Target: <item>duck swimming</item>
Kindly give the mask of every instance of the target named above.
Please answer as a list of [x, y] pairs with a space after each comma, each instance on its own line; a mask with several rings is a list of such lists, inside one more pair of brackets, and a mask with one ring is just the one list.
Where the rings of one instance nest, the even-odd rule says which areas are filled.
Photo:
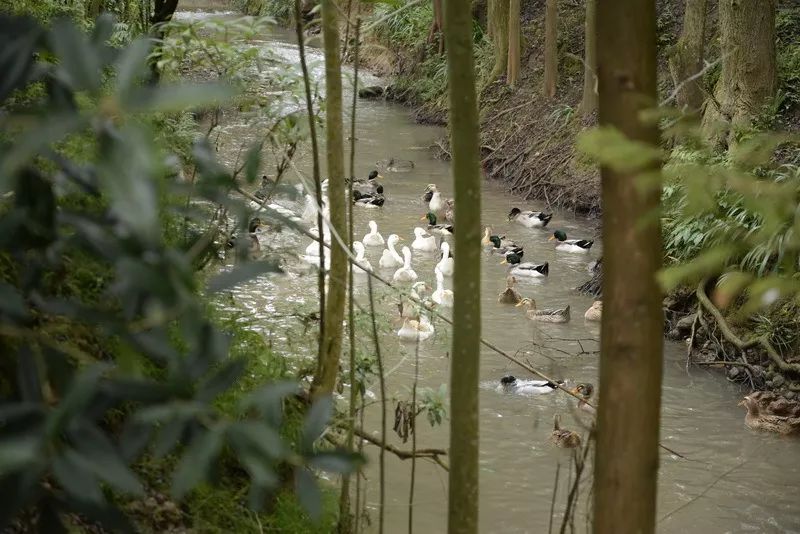
[[565, 323], [570, 321], [570, 307], [569, 305], [561, 309], [537, 309], [535, 301], [530, 298], [525, 298], [517, 304], [518, 307], [522, 306], [526, 308], [526, 314], [528, 318], [534, 321], [552, 323]]
[[561, 448], [577, 448], [581, 446], [581, 437], [576, 432], [560, 428], [560, 419], [558, 414], [554, 414], [554, 427], [550, 439], [552, 443]]
[[556, 246], [556, 250], [571, 252], [584, 253], [589, 251], [593, 244], [593, 240], [577, 239], [567, 239], [566, 233], [562, 230], [556, 230], [548, 240], [558, 240]]
[[[248, 253], [251, 258], [255, 258], [261, 252], [261, 246], [257, 234], [258, 232], [264, 225], [261, 219], [257, 217], [251, 219], [248, 225], [247, 243]], [[232, 236], [227, 242], [226, 244], [228, 248], [235, 248], [243, 238], [236, 236]]]
[[785, 435], [795, 435], [800, 434], [800, 416], [796, 415], [794, 410], [783, 410], [780, 415], [774, 410], [770, 410], [766, 403], [759, 403], [758, 392], [744, 397], [739, 404], [745, 406], [747, 413], [745, 416], [745, 425], [749, 428], [756, 430], [773, 432]]
[[430, 252], [436, 251], [439, 248], [436, 242], [436, 238], [432, 235], [428, 234], [425, 230], [420, 227], [416, 227], [414, 230], [415, 238], [411, 245], [412, 249], [421, 251]]
[[531, 262], [521, 262], [521, 254], [514, 252], [509, 252], [501, 263], [512, 265], [509, 274], [517, 276], [532, 278], [545, 277], [549, 275], [549, 263], [546, 262], [539, 264]]
[[411, 251], [407, 246], [403, 246], [402, 252], [404, 259], [404, 264], [402, 268], [397, 269], [393, 276], [393, 280], [396, 282], [411, 282], [416, 281], [418, 277], [416, 272], [411, 268]]
[[385, 242], [383, 237], [378, 231], [378, 225], [374, 220], [370, 220], [368, 223], [370, 229], [369, 233], [365, 235], [362, 241], [365, 246], [383, 246]]
[[431, 289], [425, 281], [418, 281], [412, 285], [409, 293], [411, 298], [402, 297], [398, 304], [400, 316], [404, 318], [419, 319], [420, 313], [420, 305], [417, 301], [428, 304], [432, 301], [427, 300]]
[[453, 297], [454, 299], [453, 291], [444, 288], [444, 279], [443, 275], [440, 271], [436, 271], [436, 282], [437, 280], [436, 288], [431, 297], [435, 303], [443, 307], [452, 308], [453, 306]]
[[579, 383], [570, 391], [574, 394], [582, 398], [578, 403], [578, 408], [588, 414], [595, 415], [597, 410], [587, 402], [591, 399], [594, 391], [594, 386], [590, 383]]
[[383, 194], [383, 186], [378, 185], [375, 191], [366, 193], [355, 190], [353, 192], [353, 204], [356, 206], [372, 209], [382, 207], [385, 202], [385, 198]]
[[524, 379], [518, 379], [512, 375], [508, 375], [501, 378], [500, 382], [500, 386], [504, 392], [513, 393], [530, 394], [542, 394], [549, 393], [558, 388], [558, 385], [563, 385], [563, 382], [559, 381], [556, 383], [549, 381], [532, 379], [528, 380]]
[[437, 224], [437, 218], [436, 214], [432, 212], [429, 212], [419, 220], [423, 220], [427, 219], [428, 223], [428, 230], [435, 234], [446, 236], [453, 235], [454, 231], [453, 225], [445, 224]]
[[423, 341], [431, 337], [434, 333], [434, 328], [425, 314], [421, 314], [419, 321], [408, 318], [405, 318], [402, 327], [398, 330], [397, 334], [400, 339], [406, 341]]
[[528, 228], [545, 228], [554, 215], [552, 213], [548, 214], [540, 211], [523, 211], [516, 207], [511, 210], [508, 216], [508, 220], [517, 222]]
[[355, 261], [359, 267], [354, 271], [357, 274], [365, 274], [368, 272], [372, 272], [372, 267], [368, 259], [365, 258], [365, 254], [366, 250], [363, 243], [354, 240], [353, 244], [353, 248], [356, 253]]
[[594, 302], [590, 308], [585, 312], [584, 318], [588, 321], [601, 321], [602, 311], [602, 301], [599, 300]]
[[366, 192], [374, 192], [378, 187], [382, 187], [375, 181], [378, 179], [383, 179], [383, 176], [379, 174], [377, 170], [373, 170], [368, 175], [367, 179], [355, 179], [353, 182], [353, 188], [363, 193]]
[[441, 244], [441, 259], [436, 265], [434, 269], [437, 272], [441, 272], [445, 276], [453, 276], [454, 270], [454, 259], [452, 254], [450, 251], [450, 245], [445, 240]]
[[504, 304], [512, 304], [516, 305], [522, 300], [522, 296], [518, 293], [514, 287], [516, 285], [517, 281], [514, 276], [509, 275], [506, 280], [507, 284], [506, 290], [500, 293], [498, 297], [498, 302]]
[[381, 257], [379, 261], [379, 266], [383, 268], [395, 268], [403, 265], [404, 261], [400, 254], [396, 251], [395, 246], [402, 239], [396, 234], [391, 234], [387, 240], [387, 249], [384, 249]]

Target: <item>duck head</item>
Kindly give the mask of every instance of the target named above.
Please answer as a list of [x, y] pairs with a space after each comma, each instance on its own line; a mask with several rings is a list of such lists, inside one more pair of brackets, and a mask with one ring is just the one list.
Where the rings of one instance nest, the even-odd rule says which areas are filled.
[[594, 386], [590, 383], [579, 383], [570, 391], [573, 393], [581, 397], [586, 400], [590, 399], [592, 397], [594, 390]]
[[370, 172], [368, 176], [368, 180], [371, 181], [377, 179], [381, 179], [385, 178], [382, 175], [381, 176], [377, 170], [374, 170]]
[[494, 247], [495, 248], [500, 248], [501, 246], [501, 240], [499, 236], [495, 235], [491, 235], [490, 234], [489, 239]]
[[508, 264], [515, 265], [521, 263], [521, 255], [517, 252], [512, 252], [507, 254], [501, 264]]
[[421, 220], [427, 220], [430, 226], [431, 225], [436, 225], [437, 223], [437, 219], [436, 215], [432, 212], [428, 212], [425, 216], [421, 217], [420, 221]]
[[752, 397], [753, 396], [748, 395], [743, 398], [738, 404], [740, 406], [745, 406], [749, 414], [755, 416], [759, 416], [759, 409], [757, 400]]
[[516, 379], [517, 378], [512, 375], [503, 376], [500, 380], [501, 385], [505, 386], [509, 386], [514, 384], [516, 383]]
[[549, 240], [557, 240], [561, 242], [565, 241], [567, 238], [567, 234], [562, 230], [557, 230], [552, 234], [554, 235], [549, 238]]
[[526, 297], [521, 300], [517, 305], [516, 303], [516, 307], [524, 307], [530, 310], [532, 309], [536, 309], [536, 304], [534, 299]]
[[508, 216], [508, 220], [510, 221], [514, 219], [515, 217], [521, 213], [521, 209], [514, 207], [510, 212]]
[[264, 224], [262, 220], [258, 217], [254, 217], [256, 218], [251, 219], [249, 223], [248, 228], [249, 233], [256, 233]]

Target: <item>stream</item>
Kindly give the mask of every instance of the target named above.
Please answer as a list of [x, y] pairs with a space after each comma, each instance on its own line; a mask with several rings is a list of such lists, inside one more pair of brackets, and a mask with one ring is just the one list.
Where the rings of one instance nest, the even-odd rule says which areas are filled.
[[[686, 460], [662, 451], [659, 475], [658, 532], [800, 532], [800, 502], [797, 497], [800, 478], [800, 445], [796, 440], [749, 431], [744, 425], [744, 409], [736, 405], [744, 392], [720, 373], [685, 367], [686, 345], [666, 341], [665, 350], [661, 443], [686, 456]], [[550, 274], [546, 279], [520, 280], [517, 289], [545, 308], [571, 306], [572, 320], [565, 324], [534, 323], [518, 308], [497, 303], [497, 294], [505, 288], [506, 269], [498, 255], [484, 255], [481, 269], [482, 336], [510, 354], [518, 354], [549, 375], [570, 382], [597, 382], [599, 358], [596, 353], [600, 324], [585, 322], [583, 314], [593, 301], [571, 289], [588, 280], [587, 264], [601, 255], [598, 222], [556, 210], [548, 230], [529, 229], [505, 219], [511, 208], [543, 210], [543, 202], [525, 202], [504, 192], [495, 183], [483, 183], [481, 222], [525, 246], [525, 261], [550, 262]], [[526, 372], [485, 347], [481, 349], [480, 430], [480, 532], [535, 533], [547, 531], [557, 463], [561, 465], [554, 525], [557, 532], [567, 497], [568, 456], [548, 442], [554, 413], [560, 413], [563, 427], [580, 430], [571, 413], [572, 399], [561, 393], [525, 396], [497, 390], [498, 380], [506, 374], [532, 379]], [[368, 232], [367, 222], [374, 219], [384, 237], [397, 232], [408, 246], [427, 209], [419, 199], [427, 183], [435, 183], [448, 199], [453, 191], [448, 163], [435, 158], [430, 148], [445, 132], [442, 128], [416, 124], [410, 119], [408, 109], [391, 103], [359, 100], [357, 120], [356, 176], [363, 177], [380, 161], [392, 157], [414, 160], [415, 168], [407, 173], [384, 172], [385, 207], [373, 210], [355, 208], [356, 237]], [[313, 345], [293, 313], [316, 310], [316, 274], [297, 259], [286, 266], [287, 274], [263, 276], [231, 292], [231, 303], [252, 317], [278, 353], [304, 354], [306, 364], [313, 359]], [[395, 400], [410, 400], [414, 373], [415, 345], [398, 340], [397, 297], [376, 283], [376, 302], [389, 401], [389, 441], [401, 449], [411, 449], [392, 432]], [[427, 460], [417, 461], [413, 528], [420, 533], [446, 532], [447, 472]], [[436, 336], [419, 344], [419, 387], [437, 390], [450, 379], [450, 330], [444, 322], [435, 320]], [[386, 533], [407, 532], [410, 463], [387, 453]], [[222, 160], [232, 165], [250, 131], [235, 115], [226, 117], [220, 129], [219, 147]], [[378, 532], [378, 449], [367, 445], [367, 502], [371, 523], [367, 531]], [[423, 415], [417, 422], [418, 448], [448, 448], [448, 424], [431, 428]], [[560, 227], [572, 238], [596, 239], [590, 254], [557, 252], [547, 238]], [[297, 51], [290, 34], [277, 29], [260, 44], [297, 64]], [[290, 231], [265, 237], [275, 245], [301, 254], [309, 240]], [[414, 253], [413, 266], [421, 279], [434, 286], [433, 266], [438, 259], [434, 253]], [[583, 484], [575, 521], [577, 531], [586, 531], [587, 484]], [[371, 433], [380, 428], [380, 405], [374, 402], [367, 410], [364, 426]], [[366, 276], [357, 276], [355, 291], [360, 306], [368, 306]], [[392, 270], [378, 269], [381, 248], [367, 247], [367, 257], [378, 272], [391, 279]], [[315, 76], [323, 77], [321, 52], [313, 48], [308, 52]], [[369, 324], [359, 322], [359, 346], [370, 348]], [[295, 158], [299, 168], [310, 173], [308, 150]], [[370, 386], [371, 399], [377, 399], [377, 381]], [[192, 12], [193, 19], [212, 15]], [[349, 103], [352, 94], [346, 87], [345, 101]], [[591, 353], [577, 356], [582, 347]]]

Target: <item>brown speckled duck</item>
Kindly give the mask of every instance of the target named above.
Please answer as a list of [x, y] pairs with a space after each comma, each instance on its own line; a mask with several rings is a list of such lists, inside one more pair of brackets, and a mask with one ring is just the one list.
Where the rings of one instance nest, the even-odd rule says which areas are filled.
[[499, 294], [498, 301], [499, 303], [508, 304], [512, 304], [516, 305], [522, 300], [522, 296], [518, 293], [514, 287], [517, 282], [516, 278], [513, 276], [508, 276], [506, 280], [507, 284], [507, 288]]
[[745, 425], [751, 429], [772, 432], [787, 435], [800, 435], [800, 407], [798, 403], [789, 401], [784, 398], [779, 398], [773, 394], [766, 392], [756, 392], [744, 397], [739, 404], [745, 406], [747, 410], [745, 417]]
[[551, 434], [550, 440], [558, 447], [563, 448], [577, 448], [581, 446], [581, 437], [575, 432], [560, 428], [559, 414], [554, 414], [554, 428]]

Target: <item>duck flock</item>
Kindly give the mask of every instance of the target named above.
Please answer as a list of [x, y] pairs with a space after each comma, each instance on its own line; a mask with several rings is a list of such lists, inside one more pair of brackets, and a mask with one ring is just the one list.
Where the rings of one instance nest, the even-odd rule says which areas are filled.
[[[445, 288], [445, 279], [454, 276], [454, 257], [448, 240], [455, 232], [455, 202], [444, 197], [435, 184], [427, 184], [420, 201], [425, 211], [419, 227], [409, 228], [411, 243], [398, 248], [405, 238], [393, 233], [384, 239], [375, 220], [368, 221], [368, 231], [361, 240], [352, 242], [352, 250], [357, 267], [353, 273], [363, 275], [376, 269], [390, 275], [395, 284], [410, 284], [409, 294], [411, 298], [401, 300], [398, 307], [403, 322], [396, 334], [402, 341], [421, 342], [430, 338], [436, 333], [427, 310], [433, 307], [453, 308], [453, 291]], [[488, 225], [480, 242], [487, 253], [502, 256], [502, 264], [507, 265], [507, 287], [498, 297], [498, 303], [522, 308], [529, 320], [551, 323], [567, 323], [570, 319], [570, 308], [540, 308], [533, 298], [522, 296], [516, 289], [517, 278], [539, 278], [548, 276], [550, 267], [548, 262], [523, 261], [525, 253], [524, 246], [501, 235], [495, 235]], [[547, 231], [554, 214], [514, 207], [506, 219], [530, 229], [541, 229], [543, 237], [549, 234], [549, 241], [555, 241], [555, 250], [572, 254], [586, 254], [594, 244], [592, 239], [570, 239], [563, 230]], [[353, 180], [352, 205], [366, 209], [380, 209], [387, 201], [381, 175], [375, 169], [364, 179]], [[527, 394], [548, 393], [563, 385], [543, 380], [525, 380], [509, 375], [500, 380], [499, 386], [503, 391]], [[266, 206], [295, 222], [313, 223], [319, 211], [314, 197], [306, 193], [304, 213], [300, 216], [275, 202]], [[414, 268], [413, 255], [417, 253], [438, 253], [438, 260], [431, 274], [436, 285], [431, 286]], [[319, 243], [314, 239], [305, 248], [299, 259], [310, 265], [320, 267]], [[600, 321], [603, 303], [596, 300], [584, 315], [587, 320]], [[566, 446], [571, 438], [554, 423], [553, 439], [557, 445]], [[592, 396], [592, 384], [579, 384], [572, 390], [576, 395], [587, 400]], [[382, 249], [378, 264], [375, 268], [366, 256], [367, 248]], [[323, 197], [322, 213], [325, 219], [329, 219], [326, 181], [322, 183]], [[330, 229], [324, 225], [323, 237], [326, 244], [330, 245]], [[329, 268], [330, 255], [325, 255], [323, 269]], [[313, 225], [309, 231], [318, 239], [320, 233]], [[580, 407], [591, 412], [589, 404], [582, 402]]]

